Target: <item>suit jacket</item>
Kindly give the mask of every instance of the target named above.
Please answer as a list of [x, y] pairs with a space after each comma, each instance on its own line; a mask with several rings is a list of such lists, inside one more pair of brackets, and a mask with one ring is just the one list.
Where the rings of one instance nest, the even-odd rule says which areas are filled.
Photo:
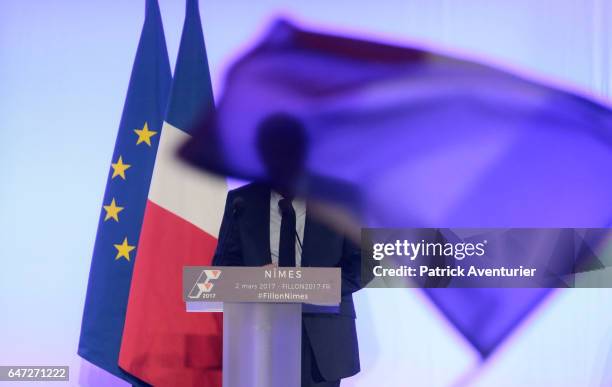
[[[321, 375], [327, 380], [336, 380], [356, 374], [360, 370], [358, 348], [355, 324], [355, 312], [352, 297], [352, 293], [360, 289], [360, 268], [361, 253], [357, 246], [344, 237], [309, 216], [307, 209], [305, 224], [301, 265], [305, 267], [340, 267], [342, 272], [341, 301], [338, 314], [303, 313], [303, 325], [311, 343], [314, 356]], [[261, 266], [271, 263], [270, 242], [270, 189], [266, 184], [252, 183], [229, 192], [219, 235], [219, 242], [213, 260], [213, 265], [222, 266]], [[237, 198], [241, 198], [239, 208], [233, 208]]]

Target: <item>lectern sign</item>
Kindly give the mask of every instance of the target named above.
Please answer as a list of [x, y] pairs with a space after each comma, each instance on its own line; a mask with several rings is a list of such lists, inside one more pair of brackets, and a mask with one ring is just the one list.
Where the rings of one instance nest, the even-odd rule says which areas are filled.
[[338, 313], [341, 291], [341, 268], [286, 267], [217, 267], [191, 266], [183, 269], [183, 295], [187, 312], [223, 312], [223, 387], [276, 387], [299, 386], [301, 378], [302, 313]]
[[340, 301], [341, 275], [340, 268], [288, 267], [214, 267], [192, 266], [184, 268], [183, 279], [183, 299], [188, 302], [202, 301], [219, 302], [241, 302], [302, 303], [320, 305], [338, 305]]

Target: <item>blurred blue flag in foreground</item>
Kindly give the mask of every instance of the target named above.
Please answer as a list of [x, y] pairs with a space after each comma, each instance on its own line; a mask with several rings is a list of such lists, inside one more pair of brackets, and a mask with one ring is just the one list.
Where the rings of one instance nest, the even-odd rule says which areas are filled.
[[[418, 49], [399, 47], [299, 30], [286, 22], [278, 22], [257, 46], [236, 62], [229, 70], [215, 118], [201, 123], [194, 137], [180, 151], [192, 164], [221, 173], [251, 180], [267, 180], [293, 187], [306, 196], [347, 209], [357, 225], [376, 227], [608, 227], [612, 214], [612, 111], [608, 107], [581, 96], [520, 77], [495, 68]], [[427, 292], [446, 315], [484, 356], [490, 353], [545, 295], [548, 289], [434, 289]], [[335, 223], [347, 218], [327, 213]], [[296, 162], [295, 155], [304, 153], [304, 163]]]

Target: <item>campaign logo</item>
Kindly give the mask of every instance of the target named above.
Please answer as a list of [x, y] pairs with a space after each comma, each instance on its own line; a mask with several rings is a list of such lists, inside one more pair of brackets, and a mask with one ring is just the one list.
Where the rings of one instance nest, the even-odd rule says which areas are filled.
[[217, 280], [221, 275], [222, 271], [218, 269], [204, 269], [200, 274], [197, 279], [188, 296], [190, 299], [209, 298], [208, 295], [210, 293], [214, 286], [213, 280]]

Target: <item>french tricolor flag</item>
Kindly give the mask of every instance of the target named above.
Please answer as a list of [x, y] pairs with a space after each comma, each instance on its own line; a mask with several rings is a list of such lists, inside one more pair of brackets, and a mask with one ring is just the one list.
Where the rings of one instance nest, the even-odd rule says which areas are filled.
[[182, 270], [185, 265], [210, 265], [217, 242], [217, 235], [223, 212], [227, 188], [225, 179], [205, 175], [176, 158], [177, 150], [191, 135], [189, 130], [196, 119], [201, 119], [202, 107], [209, 106], [212, 112], [214, 103], [197, 0], [188, 0], [185, 20], [166, 117], [164, 121], [136, 256], [119, 359], [120, 367], [140, 379], [156, 386], [178, 385], [183, 386], [221, 386], [222, 315], [206, 314], [187, 314], [182, 299]]

